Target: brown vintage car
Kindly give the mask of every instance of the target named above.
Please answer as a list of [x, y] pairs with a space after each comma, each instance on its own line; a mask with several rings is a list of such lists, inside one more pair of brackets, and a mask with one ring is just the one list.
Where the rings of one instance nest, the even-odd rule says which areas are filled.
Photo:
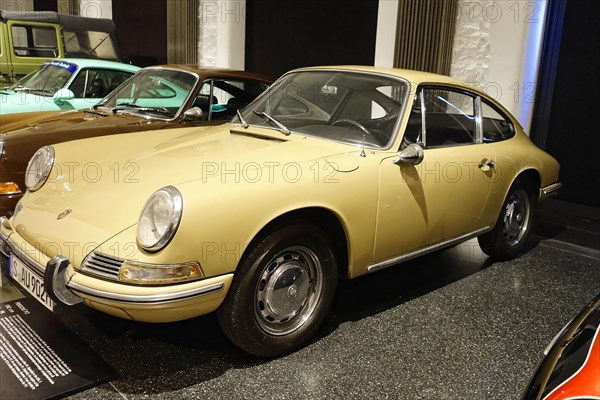
[[90, 137], [157, 129], [220, 124], [232, 118], [238, 109], [245, 106], [265, 90], [272, 83], [267, 77], [249, 72], [217, 69], [204, 69], [193, 66], [164, 65], [144, 68], [92, 108], [80, 111], [44, 114], [24, 113], [22, 119], [1, 121], [0, 130], [0, 215], [11, 215], [16, 204], [25, 191], [24, 176], [28, 161], [37, 149], [45, 145]]

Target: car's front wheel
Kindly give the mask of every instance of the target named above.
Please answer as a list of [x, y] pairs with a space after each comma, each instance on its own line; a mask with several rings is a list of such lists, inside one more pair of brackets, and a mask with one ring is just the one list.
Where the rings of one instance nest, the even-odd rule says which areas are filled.
[[483, 252], [490, 256], [499, 260], [508, 260], [516, 257], [522, 253], [526, 248], [533, 221], [533, 216], [536, 203], [533, 186], [528, 180], [521, 179], [513, 183], [508, 193], [495, 226], [491, 231], [478, 237], [479, 244]]
[[304, 224], [296, 224], [275, 230], [263, 236], [255, 247], [241, 261], [226, 299], [216, 312], [222, 330], [231, 341], [239, 347], [252, 354], [265, 357], [274, 357], [294, 351], [303, 345], [313, 336], [324, 321], [329, 311], [334, 295], [337, 282], [337, 264], [331, 241], [323, 231], [315, 226]]

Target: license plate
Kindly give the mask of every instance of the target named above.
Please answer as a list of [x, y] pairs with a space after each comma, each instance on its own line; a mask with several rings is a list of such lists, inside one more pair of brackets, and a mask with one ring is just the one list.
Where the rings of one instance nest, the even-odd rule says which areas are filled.
[[10, 262], [9, 267], [10, 276], [22, 287], [43, 305], [47, 308], [52, 311], [55, 303], [49, 298], [45, 290], [43, 278], [34, 272], [21, 261], [12, 254], [9, 261]]

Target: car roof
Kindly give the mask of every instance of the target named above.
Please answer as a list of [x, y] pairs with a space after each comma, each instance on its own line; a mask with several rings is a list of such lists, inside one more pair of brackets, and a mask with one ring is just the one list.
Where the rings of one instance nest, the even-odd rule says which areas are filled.
[[0, 20], [32, 21], [40, 23], [50, 23], [59, 24], [66, 29], [85, 30], [105, 32], [113, 32], [115, 29], [115, 24], [111, 19], [101, 18], [94, 18], [70, 15], [71, 14], [63, 14], [51, 11], [0, 11]]
[[95, 59], [73, 58], [59, 58], [57, 59], [52, 59], [45, 62], [66, 62], [71, 63], [76, 65], [80, 68], [101, 68], [114, 69], [136, 73], [140, 68], [140, 67], [128, 64], [112, 61], [103, 60]]
[[454, 85], [467, 86], [467, 84], [459, 80], [443, 75], [432, 73], [406, 69], [365, 66], [343, 65], [336, 65], [332, 66], [307, 67], [294, 70], [295, 71], [322, 70], [342, 70], [363, 72], [376, 73], [395, 76], [406, 80], [415, 85], [426, 83], [438, 83]]
[[158, 65], [146, 67], [144, 69], [162, 68], [167, 69], [179, 69], [194, 73], [200, 76], [201, 79], [214, 78], [229, 78], [227, 77], [235, 78], [244, 77], [249, 79], [262, 81], [269, 84], [274, 80], [262, 74], [247, 71], [222, 68], [204, 67], [195, 65], [183, 64], [164, 64], [162, 65]]

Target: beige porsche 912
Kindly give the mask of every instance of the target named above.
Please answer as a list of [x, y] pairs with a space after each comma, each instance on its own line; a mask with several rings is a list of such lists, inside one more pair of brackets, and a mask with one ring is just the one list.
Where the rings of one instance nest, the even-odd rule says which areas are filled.
[[498, 102], [448, 77], [413, 71], [364, 67], [321, 67], [292, 70], [225, 125], [127, 134], [69, 142], [41, 148], [30, 161], [26, 175], [27, 192], [18, 204], [12, 218], [1, 220], [1, 244], [12, 278], [48, 307], [81, 303], [120, 318], [151, 322], [166, 322], [190, 318], [215, 311], [223, 331], [235, 344], [249, 353], [270, 358], [297, 350], [314, 335], [327, 317], [339, 279], [358, 277], [478, 236], [482, 251], [499, 260], [514, 258], [524, 251], [536, 205], [559, 188], [559, 163], [532, 143], [517, 122]]

